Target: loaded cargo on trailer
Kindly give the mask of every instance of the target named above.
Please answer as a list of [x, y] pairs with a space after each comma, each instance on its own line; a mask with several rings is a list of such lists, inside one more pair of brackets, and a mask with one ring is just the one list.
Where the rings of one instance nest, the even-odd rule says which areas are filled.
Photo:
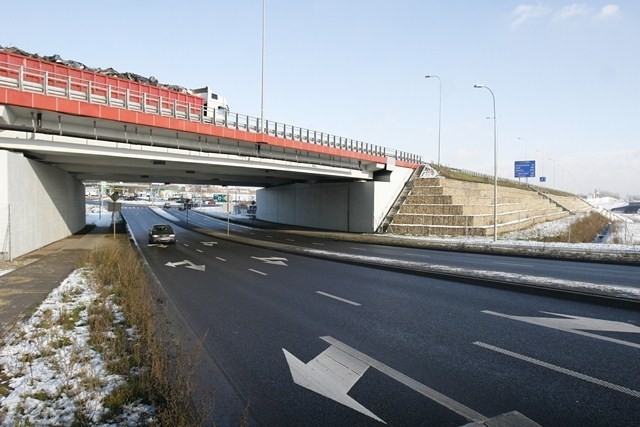
[[78, 82], [90, 82], [99, 84], [92, 88], [94, 92], [100, 92], [102, 87], [116, 88], [109, 94], [113, 98], [123, 97], [124, 91], [128, 90], [135, 94], [145, 94], [160, 98], [164, 104], [159, 108], [170, 108], [173, 102], [197, 108], [205, 107], [203, 112], [205, 116], [214, 117], [217, 110], [230, 111], [225, 97], [211, 91], [208, 86], [197, 89], [189, 89], [175, 85], [162, 84], [154, 77], [146, 77], [130, 72], [123, 73], [110, 68], [105, 69], [88, 67], [80, 62], [62, 59], [59, 55], [43, 56], [29, 53], [14, 47], [6, 47], [0, 46], [0, 64], [4, 65], [4, 74], [0, 69], [0, 77], [12, 77], [13, 74], [18, 74], [21, 66], [27, 79], [38, 79], [31, 75], [34, 71], [49, 73], [50, 80], [49, 84], [65, 86], [72, 78], [69, 89], [83, 92], [87, 91], [87, 86]]

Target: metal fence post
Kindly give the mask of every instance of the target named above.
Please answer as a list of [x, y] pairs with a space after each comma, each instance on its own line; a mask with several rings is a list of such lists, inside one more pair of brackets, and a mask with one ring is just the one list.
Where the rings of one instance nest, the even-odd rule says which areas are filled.
[[24, 79], [23, 72], [23, 66], [20, 66], [19, 68], [18, 83], [18, 87], [20, 91], [23, 91], [23, 77]]

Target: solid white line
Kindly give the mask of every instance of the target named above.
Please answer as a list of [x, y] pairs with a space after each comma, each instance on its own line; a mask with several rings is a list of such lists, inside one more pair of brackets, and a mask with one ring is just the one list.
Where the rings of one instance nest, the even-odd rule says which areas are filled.
[[221, 261], [226, 262], [226, 259], [219, 257], [217, 257], [215, 258]]
[[526, 267], [530, 268], [535, 267], [531, 264], [514, 263], [508, 262], [499, 262], [493, 261], [492, 264], [501, 265], [511, 266]]
[[266, 276], [267, 275], [269, 274], [253, 269], [250, 269], [248, 270], [258, 274]]
[[368, 356], [329, 336], [324, 336], [319, 338], [365, 363], [371, 367], [383, 373], [405, 385], [417, 392], [464, 417], [470, 421], [478, 422], [487, 420], [487, 417], [433, 389], [421, 383]]
[[320, 291], [316, 291], [316, 293], [342, 302], [356, 306], [361, 306], [361, 304], [333, 295]]
[[480, 342], [475, 342], [472, 344], [512, 357], [521, 360], [558, 372], [607, 388], [638, 398], [640, 398], [640, 392], [599, 379], [545, 362], [507, 350], [491, 345]]

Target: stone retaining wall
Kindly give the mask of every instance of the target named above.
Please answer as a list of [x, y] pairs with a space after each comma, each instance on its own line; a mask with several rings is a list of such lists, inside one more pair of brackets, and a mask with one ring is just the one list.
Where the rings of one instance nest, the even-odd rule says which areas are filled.
[[[493, 234], [494, 196], [494, 184], [477, 183], [439, 177], [415, 179], [413, 188], [388, 228], [389, 233], [419, 235], [484, 236]], [[497, 220], [499, 233], [515, 231], [529, 227], [537, 223], [559, 219], [576, 212], [590, 209], [589, 205], [577, 197], [544, 195], [532, 190], [498, 186]]]

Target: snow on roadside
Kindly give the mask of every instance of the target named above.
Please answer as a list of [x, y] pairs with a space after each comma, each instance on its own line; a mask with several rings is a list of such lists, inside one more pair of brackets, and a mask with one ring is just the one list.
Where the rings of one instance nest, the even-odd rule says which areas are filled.
[[[96, 205], [86, 205], [85, 211], [86, 215], [86, 225], [92, 224], [101, 227], [111, 226], [112, 222], [112, 213], [107, 210], [104, 206]], [[117, 215], [116, 222], [120, 219], [119, 214], [121, 213], [117, 212], [114, 214]]]
[[[0, 408], [3, 419], [1, 425], [72, 425], [82, 418], [93, 425], [99, 425], [110, 412], [104, 405], [104, 398], [126, 379], [121, 376], [108, 373], [102, 355], [91, 347], [88, 308], [99, 295], [90, 278], [90, 272], [85, 269], [77, 269], [53, 290], [30, 318], [19, 324], [5, 337], [0, 350], [0, 364], [4, 380], [8, 381], [8, 394], [0, 399]], [[129, 407], [115, 420], [113, 425], [139, 425], [153, 413], [153, 408], [146, 405], [134, 405]], [[116, 305], [110, 304], [117, 322], [123, 321], [123, 317]]]
[[640, 245], [640, 214], [621, 214], [617, 214], [630, 220], [630, 221], [623, 223], [614, 223], [612, 234], [612, 238], [616, 241], [625, 243], [628, 245]]
[[508, 233], [506, 233], [500, 236], [500, 240], [525, 240], [536, 239], [555, 236], [562, 234], [566, 230], [580, 217], [576, 215], [574, 216], [570, 216], [553, 221], [536, 224], [526, 229]]
[[599, 197], [597, 198], [590, 198], [586, 199], [587, 202], [593, 206], [594, 206], [610, 210], [620, 207], [627, 206], [628, 202], [611, 197]]

